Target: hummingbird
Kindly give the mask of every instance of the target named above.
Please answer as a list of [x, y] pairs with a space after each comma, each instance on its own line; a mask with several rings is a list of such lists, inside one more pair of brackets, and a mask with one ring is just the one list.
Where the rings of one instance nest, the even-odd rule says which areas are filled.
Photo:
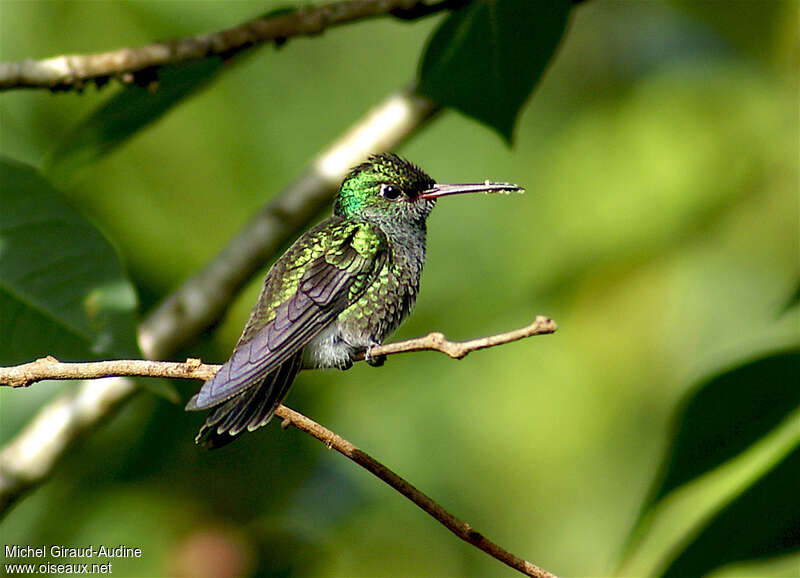
[[521, 187], [507, 183], [439, 184], [414, 164], [391, 153], [374, 155], [348, 172], [338, 191], [332, 216], [304, 233], [269, 269], [257, 302], [229, 359], [186, 405], [186, 411], [212, 410], [195, 438], [197, 443], [211, 450], [226, 445], [247, 431], [251, 432], [267, 424], [286, 395], [297, 373], [303, 368], [351, 368], [355, 355], [362, 355], [371, 366], [381, 365], [385, 358], [369, 354], [409, 315], [418, 295], [426, 250], [426, 220], [440, 197], [464, 193], [522, 191]]

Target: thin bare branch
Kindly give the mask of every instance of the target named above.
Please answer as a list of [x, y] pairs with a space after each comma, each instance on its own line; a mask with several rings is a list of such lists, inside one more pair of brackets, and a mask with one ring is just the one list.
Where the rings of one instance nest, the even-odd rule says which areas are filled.
[[[63, 363], [51, 356], [28, 363], [10, 367], [0, 367], [0, 386], [25, 387], [42, 380], [60, 380], [95, 379], [116, 376], [158, 377], [196, 379], [209, 380], [219, 369], [220, 365], [204, 364], [198, 359], [188, 359], [184, 362], [172, 362], [141, 360], [113, 360], [93, 362], [73, 362]], [[456, 359], [461, 359], [471, 352], [516, 341], [530, 336], [554, 333], [557, 329], [555, 322], [545, 316], [537, 316], [533, 322], [526, 326], [512, 331], [466, 341], [449, 341], [441, 332], [433, 332], [418, 338], [377, 346], [370, 351], [372, 357], [419, 351], [437, 351]], [[362, 354], [357, 360], [365, 359]]]
[[438, 521], [454, 534], [463, 540], [482, 550], [496, 559], [526, 575], [538, 578], [555, 578], [553, 574], [511, 553], [490, 540], [467, 524], [456, 517], [404, 479], [345, 439], [303, 415], [285, 406], [280, 406], [276, 411], [276, 415], [284, 420], [282, 425], [286, 428], [290, 424], [320, 440], [329, 448], [334, 449], [367, 470], [399, 492]]
[[129, 83], [136, 80], [136, 73], [146, 70], [150, 74], [159, 67], [169, 64], [177, 64], [216, 56], [228, 58], [240, 51], [252, 46], [270, 42], [281, 44], [291, 37], [317, 35], [329, 28], [347, 23], [388, 15], [393, 15], [403, 19], [415, 19], [466, 3], [460, 0], [348, 0], [277, 13], [249, 21], [235, 27], [213, 33], [151, 44], [133, 48], [124, 48], [108, 52], [82, 55], [66, 55], [40, 60], [29, 59], [17, 62], [0, 63], [0, 90], [20, 88], [47, 88], [53, 90], [81, 89], [89, 80], [103, 83], [113, 76]]
[[554, 333], [557, 329], [557, 325], [552, 319], [542, 316], [537, 316], [533, 322], [524, 327], [511, 331], [466, 341], [448, 341], [441, 332], [433, 332], [418, 338], [384, 345], [372, 349], [370, 354], [375, 356], [426, 350], [438, 351], [445, 354], [454, 359], [460, 359], [466, 356], [470, 352], [519, 340], [530, 336]]

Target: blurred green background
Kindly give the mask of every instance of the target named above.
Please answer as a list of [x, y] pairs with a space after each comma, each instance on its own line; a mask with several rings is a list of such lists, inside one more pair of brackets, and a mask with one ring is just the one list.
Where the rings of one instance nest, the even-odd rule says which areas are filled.
[[[511, 329], [543, 313], [558, 321], [559, 333], [476, 353], [458, 363], [431, 352], [393, 357], [379, 370], [360, 364], [349, 372], [303, 372], [286, 403], [353, 441], [506, 549], [564, 576], [609, 576], [663, 456], [675, 403], [694, 381], [742, 356], [798, 341], [799, 311], [780, 314], [798, 281], [798, 13], [797, 2], [591, 2], [576, 8], [559, 52], [521, 117], [511, 150], [488, 128], [455, 113], [446, 113], [399, 150], [441, 181], [508, 180], [528, 187], [525, 196], [458, 198], [442, 201], [429, 222], [428, 260], [416, 311], [395, 336], [402, 339], [437, 329], [458, 340]], [[115, 576], [201, 575], [203, 569], [263, 576], [509, 576], [514, 572], [449, 533], [396, 493], [310, 437], [274, 424], [218, 452], [204, 452], [191, 441], [203, 418], [145, 392], [71, 453], [49, 482], [18, 505], [0, 524], [4, 544], [133, 545], [144, 557], [114, 562]], [[291, 40], [282, 50], [258, 49], [113, 154], [58, 185], [114, 242], [138, 289], [143, 313], [214, 256], [258, 208], [366, 110], [413, 79], [424, 42], [441, 17], [410, 23], [385, 19], [331, 30], [319, 38]], [[0, 61], [106, 50], [229, 27], [287, 2], [4, 2], [0, 3]], [[0, 94], [0, 154], [41, 167], [52, 146], [119, 87], [81, 94], [19, 91]], [[712, 508], [728, 490], [725, 482], [674, 508], [673, 517], [625, 569], [628, 575], [648, 574], [700, 510]], [[219, 329], [181, 353], [221, 363], [231, 351], [260, 287], [260, 276], [242, 293]], [[39, 407], [68, 384], [45, 383], [24, 391], [0, 391], [2, 440], [10, 439]], [[722, 568], [718, 576], [797, 576], [800, 555]], [[198, 383], [177, 383], [187, 398]]]

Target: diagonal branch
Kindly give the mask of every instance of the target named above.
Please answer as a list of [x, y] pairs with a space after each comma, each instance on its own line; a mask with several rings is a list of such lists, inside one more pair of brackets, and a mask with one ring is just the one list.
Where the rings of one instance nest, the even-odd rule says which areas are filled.
[[249, 47], [269, 42], [281, 44], [291, 37], [317, 35], [329, 28], [351, 22], [387, 15], [392, 15], [404, 19], [415, 19], [464, 4], [464, 0], [347, 0], [294, 10], [279, 12], [249, 21], [235, 27], [213, 33], [100, 53], [81, 55], [66, 55], [40, 60], [29, 59], [17, 62], [0, 63], [0, 90], [20, 88], [47, 88], [53, 90], [81, 89], [90, 80], [102, 84], [114, 76], [126, 82], [136, 81], [136, 73], [144, 71], [150, 73], [160, 67], [170, 64], [178, 64], [215, 56], [227, 58]]
[[[529, 576], [540, 578], [554, 578], [552, 574], [504, 549], [456, 517], [404, 479], [345, 439], [303, 415], [281, 404], [274, 414], [283, 419], [283, 428], [291, 425], [313, 436], [367, 470], [399, 492], [463, 540], [482, 550], [503, 563]], [[132, 376], [209, 379], [219, 370], [220, 366], [204, 364], [198, 359], [189, 359], [184, 363], [137, 360], [120, 360], [80, 363], [62, 363], [50, 356], [27, 364], [11, 367], [0, 367], [0, 385], [22, 387], [46, 379], [91, 379], [115, 376]], [[391, 355], [406, 352], [430, 350], [441, 352], [455, 359], [461, 359], [472, 351], [505, 344], [535, 335], [550, 334], [556, 331], [557, 325], [549, 318], [538, 315], [531, 324], [513, 331], [461, 342], [447, 340], [442, 333], [435, 332], [418, 338], [376, 347], [369, 352], [373, 356]]]
[[[189, 359], [185, 362], [174, 362], [139, 360], [115, 360], [92, 362], [63, 363], [51, 356], [28, 363], [10, 367], [0, 367], [0, 386], [25, 387], [42, 380], [60, 380], [93, 379], [116, 376], [161, 377], [209, 380], [219, 369], [219, 365], [204, 364], [198, 359]], [[433, 332], [421, 337], [374, 347], [369, 354], [374, 357], [419, 351], [437, 351], [456, 359], [461, 359], [471, 352], [508, 343], [532, 336], [554, 333], [557, 329], [555, 322], [545, 316], [537, 316], [533, 322], [526, 326], [512, 331], [466, 341], [449, 341], [442, 333]], [[365, 359], [362, 354], [357, 360]]]
[[433, 517], [458, 537], [485, 552], [496, 559], [526, 575], [538, 578], [556, 578], [553, 574], [513, 554], [487, 538], [468, 524], [455, 517], [436, 502], [391, 470], [345, 439], [303, 415], [285, 406], [280, 406], [276, 411], [276, 415], [282, 418], [284, 427], [292, 425], [320, 440], [329, 448], [334, 449], [367, 470], [402, 494], [420, 508]]

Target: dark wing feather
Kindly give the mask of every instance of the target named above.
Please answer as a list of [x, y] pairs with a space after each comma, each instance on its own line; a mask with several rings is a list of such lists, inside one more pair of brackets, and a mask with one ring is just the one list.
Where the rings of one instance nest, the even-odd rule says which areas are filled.
[[304, 271], [285, 300], [271, 310], [275, 312], [271, 320], [265, 323], [261, 320], [265, 315], [264, 303], [265, 295], [285, 292], [286, 287], [279, 284], [291, 283], [291, 273], [298, 268], [292, 261], [297, 259], [298, 245], [306, 246], [315, 239], [300, 239], [273, 267], [268, 275], [264, 291], [239, 342], [230, 358], [213, 378], [205, 383], [199, 393], [190, 399], [186, 410], [202, 410], [218, 405], [247, 390], [279, 367], [301, 349], [364, 292], [384, 265], [388, 252], [385, 238], [379, 230], [367, 224], [350, 222], [334, 218], [306, 235], [325, 235], [325, 248], [303, 264]]
[[251, 389], [239, 394], [213, 409], [196, 437], [196, 442], [208, 449], [215, 449], [228, 444], [246, 431], [253, 431], [269, 422], [275, 410], [285, 396], [296, 374], [300, 370], [302, 353], [298, 352], [281, 365], [279, 369], [269, 374]]

